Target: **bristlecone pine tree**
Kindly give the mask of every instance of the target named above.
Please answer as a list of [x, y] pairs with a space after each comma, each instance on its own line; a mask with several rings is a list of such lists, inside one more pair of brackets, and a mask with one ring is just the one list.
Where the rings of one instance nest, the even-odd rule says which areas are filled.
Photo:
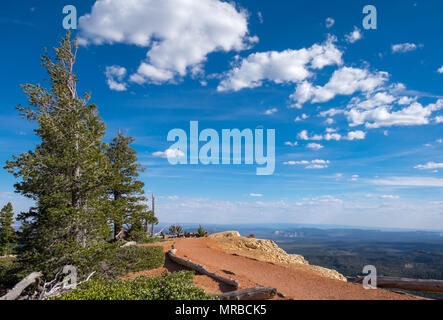
[[102, 139], [105, 133], [105, 126], [94, 104], [89, 104], [90, 95], [86, 94], [81, 97], [77, 96], [76, 85], [78, 80], [73, 70], [76, 59], [77, 45], [76, 40], [72, 41], [69, 31], [55, 50], [54, 62], [46, 51], [41, 59], [42, 65], [46, 68], [51, 88], [47, 89], [39, 85], [26, 84], [22, 86], [28, 98], [29, 107], [18, 106], [21, 115], [36, 124], [35, 134], [42, 140], [34, 150], [13, 157], [13, 161], [7, 161], [5, 168], [20, 180], [15, 186], [16, 192], [34, 200], [36, 205], [27, 212], [20, 214], [18, 218], [23, 224], [20, 243], [26, 255], [23, 259], [29, 259], [31, 263], [55, 263], [76, 250], [84, 248], [91, 242], [105, 237], [110, 231], [108, 225], [109, 200], [106, 194], [106, 180], [109, 162], [103, 150]]
[[140, 237], [145, 236], [143, 228], [143, 223], [149, 223], [152, 219], [152, 213], [144, 203], [146, 200], [143, 189], [144, 183], [138, 180], [139, 172], [145, 171], [137, 161], [137, 152], [129, 145], [136, 140], [132, 137], [126, 137], [118, 130], [117, 135], [106, 149], [106, 154], [109, 159], [111, 167], [109, 172], [108, 189], [108, 193], [112, 201], [112, 214], [111, 218], [114, 226], [114, 236], [115, 240], [123, 240], [125, 233], [124, 225], [129, 226], [132, 240], [136, 240]]
[[12, 250], [15, 245], [14, 243], [16, 240], [16, 235], [15, 231], [13, 227], [14, 220], [13, 215], [14, 215], [13, 211], [13, 207], [11, 203], [8, 203], [1, 209], [0, 214], [0, 256], [11, 254], [13, 250]]

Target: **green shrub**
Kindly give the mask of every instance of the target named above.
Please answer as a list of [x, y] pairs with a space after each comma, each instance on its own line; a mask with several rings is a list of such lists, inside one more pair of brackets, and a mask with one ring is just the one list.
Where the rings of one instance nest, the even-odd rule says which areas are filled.
[[157, 246], [141, 247], [136, 246], [120, 247], [122, 243], [114, 242], [116, 243], [98, 242], [85, 248], [68, 249], [63, 257], [54, 261], [47, 261], [32, 265], [26, 264], [25, 272], [42, 271], [46, 280], [52, 280], [58, 271], [59, 271], [66, 265], [72, 265], [77, 268], [79, 279], [83, 279], [95, 270], [96, 276], [112, 278], [132, 272], [152, 269], [160, 267], [164, 264], [164, 256], [163, 249]]
[[91, 280], [82, 284], [76, 289], [64, 294], [57, 298], [51, 298], [51, 300], [207, 300], [212, 298], [201, 289], [195, 287], [192, 282], [194, 273], [190, 271], [181, 271], [176, 273], [170, 274], [165, 273], [159, 276], [149, 278], [141, 277], [131, 280], [124, 280], [110, 281], [102, 279], [96, 280]]
[[132, 272], [154, 269], [163, 266], [165, 257], [163, 252], [163, 248], [158, 246], [140, 247], [136, 246], [120, 247], [120, 243], [108, 244], [101, 249], [103, 250], [98, 250], [99, 248], [91, 248], [78, 252], [73, 258], [70, 264], [74, 265], [83, 276], [95, 271], [97, 276], [103, 277], [112, 278]]
[[20, 265], [16, 258], [0, 258], [0, 296], [1, 296], [7, 293], [8, 289], [12, 288], [15, 284], [22, 280], [27, 274], [24, 274]]

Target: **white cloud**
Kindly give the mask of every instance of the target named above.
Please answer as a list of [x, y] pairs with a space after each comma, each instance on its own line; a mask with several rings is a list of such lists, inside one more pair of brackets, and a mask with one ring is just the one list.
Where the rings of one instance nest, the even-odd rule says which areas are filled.
[[332, 118], [329, 118], [325, 120], [325, 123], [329, 125], [331, 125], [336, 121]]
[[442, 123], [443, 121], [443, 116], [436, 116], [434, 119], [435, 122], [438, 123]]
[[303, 130], [297, 135], [298, 139], [303, 140], [323, 140], [323, 136], [321, 135], [315, 135], [311, 137], [308, 136], [308, 134], [307, 130]]
[[366, 135], [366, 133], [362, 131], [358, 130], [356, 131], [352, 131], [348, 132], [348, 134], [346, 138], [348, 140], [360, 140], [365, 139]]
[[163, 82], [168, 81], [174, 78], [174, 73], [166, 69], [161, 69], [144, 62], [142, 62], [139, 67], [136, 73], [131, 75], [130, 80], [133, 82], [140, 84], [146, 83], [148, 78], [152, 83], [157, 84]]
[[349, 67], [344, 67], [335, 71], [326, 85], [322, 86], [314, 86], [310, 83], [306, 81], [298, 85], [294, 93], [290, 96], [299, 106], [309, 101], [313, 103], [326, 102], [338, 95], [351, 95], [358, 91], [365, 93], [373, 91], [385, 83], [388, 79], [388, 73], [384, 72], [371, 73], [369, 70]]
[[298, 142], [294, 141], [296, 142], [292, 142], [288, 141], [284, 143], [285, 145], [289, 146], [294, 147], [298, 145]]
[[330, 110], [320, 112], [319, 115], [322, 117], [332, 117], [338, 114], [341, 114], [345, 112], [344, 110], [335, 109], [335, 108], [328, 109]]
[[252, 197], [262, 197], [263, 195], [264, 194], [254, 193], [250, 193], [249, 196]]
[[296, 122], [300, 121], [305, 120], [310, 117], [306, 114], [302, 114], [301, 116], [297, 116], [294, 120]]
[[443, 66], [441, 66], [437, 71], [438, 73], [443, 74]]
[[307, 130], [304, 130], [302, 131], [297, 135], [298, 139], [303, 140], [310, 140], [310, 138], [308, 136]]
[[374, 128], [396, 126], [403, 125], [401, 126], [422, 125], [430, 123], [430, 117], [434, 111], [440, 110], [443, 106], [443, 98], [434, 103], [424, 106], [417, 102], [415, 102], [404, 108], [394, 112], [392, 106], [380, 106], [370, 110], [364, 110], [357, 108], [352, 109], [346, 113], [350, 126], [356, 126], [364, 124], [368, 128]]
[[404, 53], [416, 50], [417, 49], [417, 45], [413, 43], [402, 43], [400, 44], [393, 44], [391, 48], [393, 53]]
[[358, 181], [359, 177], [359, 175], [355, 174], [351, 176], [351, 181]]
[[314, 150], [319, 150], [323, 148], [325, 148], [321, 145], [316, 143], [309, 143], [307, 146], [307, 148]]
[[262, 24], [264, 22], [262, 13], [261, 12], [257, 12], [257, 15], [260, 23]]
[[[396, 100], [396, 97], [386, 92], [378, 92], [368, 96], [364, 99], [357, 97], [352, 98], [350, 102], [346, 108], [356, 108], [365, 110], [369, 110], [377, 107], [390, 105], [392, 103]], [[409, 101], [409, 104], [413, 101], [406, 98], [409, 98], [403, 96], [401, 100], [402, 104], [408, 104], [406, 101]]]
[[293, 166], [296, 165], [300, 165], [305, 166], [305, 169], [320, 169], [327, 168], [330, 163], [330, 161], [329, 160], [315, 159], [316, 160], [307, 161], [309, 160], [294, 161], [290, 161], [284, 162], [285, 165], [289, 165]]
[[276, 108], [272, 108], [267, 110], [263, 113], [266, 115], [272, 115], [278, 111], [278, 109]]
[[342, 136], [341, 134], [337, 133], [335, 129], [327, 128], [326, 131], [327, 133], [323, 135], [316, 134], [310, 137], [307, 131], [308, 130], [303, 130], [297, 135], [298, 139], [307, 141], [310, 140], [318, 141], [323, 140], [330, 141], [332, 140], [339, 141], [343, 139], [352, 141], [353, 140], [360, 140], [365, 139], [366, 135], [366, 133], [360, 130], [348, 132], [346, 136]]
[[170, 0], [166, 1], [144, 0], [97, 0], [93, 6], [91, 12], [79, 18], [79, 43], [83, 45], [92, 44], [96, 45], [120, 43], [149, 48], [145, 61], [141, 64], [137, 73], [131, 77], [131, 81], [139, 83], [150, 82], [158, 83], [170, 80], [174, 77], [178, 76], [182, 77], [193, 70], [199, 69], [206, 60], [209, 53], [217, 51], [239, 51], [247, 48], [259, 40], [255, 37], [250, 37], [248, 33], [247, 12], [243, 10], [237, 10], [233, 4], [217, 0]]
[[443, 179], [439, 178], [425, 177], [391, 177], [384, 179], [376, 179], [369, 181], [372, 183], [378, 185], [400, 186], [411, 187], [443, 187]]
[[345, 36], [345, 40], [349, 43], [354, 43], [361, 39], [362, 39], [363, 36], [360, 29], [354, 26], [354, 30], [350, 33], [346, 35]]
[[177, 149], [167, 149], [166, 151], [162, 151], [154, 152], [153, 155], [154, 157], [167, 158], [180, 158], [185, 156], [185, 155], [181, 150]]
[[113, 65], [115, 66], [108, 66], [107, 65], [105, 74], [107, 80], [106, 80], [108, 85], [111, 90], [120, 91], [126, 91], [127, 89], [126, 83], [123, 82], [124, 77], [126, 76], [127, 72], [126, 68]]
[[443, 163], [429, 162], [428, 163], [415, 166], [414, 168], [422, 170], [428, 170], [439, 169], [443, 169]]
[[394, 200], [395, 199], [399, 199], [400, 197], [396, 195], [381, 195], [380, 198], [383, 199], [390, 199]]
[[341, 140], [342, 136], [338, 133], [326, 133], [323, 137], [324, 140], [328, 141], [333, 140], [337, 141]]
[[309, 198], [305, 198], [301, 200], [303, 201], [299, 203], [299, 205], [304, 204], [314, 205], [320, 203], [343, 203], [343, 200], [337, 198], [331, 195], [324, 195], [324, 196]]
[[377, 228], [381, 227], [427, 229], [443, 229], [442, 201], [421, 201], [406, 198], [401, 201], [374, 199], [367, 201], [353, 197], [349, 200], [342, 200], [335, 194], [323, 196], [319, 194], [307, 196], [303, 199], [266, 201], [255, 201], [262, 199], [250, 198], [246, 201], [222, 201], [217, 199], [199, 198], [190, 198], [182, 197], [180, 201], [160, 200], [156, 204], [159, 214], [159, 219], [166, 223], [173, 223], [179, 221], [186, 223], [197, 221], [207, 224], [230, 224], [233, 220], [237, 223], [250, 223], [252, 218], [255, 223], [274, 223], [278, 222], [291, 223], [346, 225], [350, 226], [363, 225]]
[[245, 88], [253, 88], [261, 86], [265, 80], [279, 84], [286, 83], [296, 83], [304, 80], [312, 76], [311, 69], [321, 69], [326, 66], [331, 65], [342, 65], [342, 53], [335, 45], [336, 38], [329, 37], [327, 41], [322, 44], [315, 44], [309, 48], [303, 48], [299, 50], [295, 50], [289, 49], [281, 52], [271, 51], [254, 53], [239, 61], [237, 66], [228, 72], [225, 79], [221, 81], [217, 89], [219, 91], [238, 91]]
[[325, 24], [326, 28], [328, 28], [328, 29], [332, 27], [335, 23], [335, 21], [332, 17], [328, 17], [327, 19], [326, 17]]

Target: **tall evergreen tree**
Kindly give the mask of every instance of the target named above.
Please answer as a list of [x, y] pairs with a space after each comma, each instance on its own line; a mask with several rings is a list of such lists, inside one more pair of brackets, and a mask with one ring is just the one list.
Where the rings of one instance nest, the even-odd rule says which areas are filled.
[[108, 182], [108, 193], [112, 201], [112, 220], [114, 227], [114, 236], [116, 240], [122, 240], [125, 232], [124, 225], [132, 226], [132, 232], [143, 230], [143, 221], [150, 219], [150, 212], [145, 204], [146, 200], [143, 189], [144, 183], [138, 179], [139, 173], [145, 171], [138, 162], [136, 151], [130, 145], [136, 140], [132, 137], [126, 137], [119, 130], [116, 136], [110, 144], [106, 151], [108, 157], [111, 165]]
[[12, 253], [12, 249], [15, 245], [14, 243], [16, 240], [16, 234], [13, 226], [14, 220], [13, 215], [14, 215], [13, 211], [13, 207], [10, 202], [1, 209], [0, 214], [0, 256], [5, 255]]
[[23, 249], [33, 260], [42, 263], [68, 255], [70, 251], [86, 247], [89, 242], [103, 237], [108, 233], [106, 216], [108, 201], [106, 196], [105, 183], [109, 162], [103, 151], [102, 139], [105, 133], [105, 126], [94, 104], [89, 104], [90, 94], [85, 94], [81, 97], [77, 96], [76, 85], [78, 80], [73, 70], [77, 53], [77, 42], [72, 40], [69, 31], [55, 50], [55, 61], [46, 51], [41, 60], [49, 76], [50, 87], [47, 89], [39, 85], [26, 84], [22, 86], [28, 98], [29, 107], [17, 106], [22, 116], [37, 124], [36, 134], [41, 140], [34, 150], [13, 157], [13, 161], [7, 161], [5, 168], [20, 180], [15, 186], [16, 192], [34, 200], [36, 205], [27, 212], [21, 214], [18, 218], [22, 223], [22, 237]]

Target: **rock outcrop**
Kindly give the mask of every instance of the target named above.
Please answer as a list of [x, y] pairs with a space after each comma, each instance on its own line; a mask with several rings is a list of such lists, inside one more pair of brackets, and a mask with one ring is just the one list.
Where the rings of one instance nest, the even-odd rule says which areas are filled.
[[346, 281], [346, 278], [335, 270], [329, 269], [323, 267], [310, 265], [303, 256], [295, 254], [288, 254], [274, 242], [270, 240], [251, 238], [241, 236], [239, 232], [235, 231], [227, 231], [225, 232], [217, 233], [210, 236], [210, 238], [216, 240], [220, 247], [224, 250], [251, 258], [263, 261], [291, 266], [304, 266], [312, 271], [325, 277], [343, 281]]

